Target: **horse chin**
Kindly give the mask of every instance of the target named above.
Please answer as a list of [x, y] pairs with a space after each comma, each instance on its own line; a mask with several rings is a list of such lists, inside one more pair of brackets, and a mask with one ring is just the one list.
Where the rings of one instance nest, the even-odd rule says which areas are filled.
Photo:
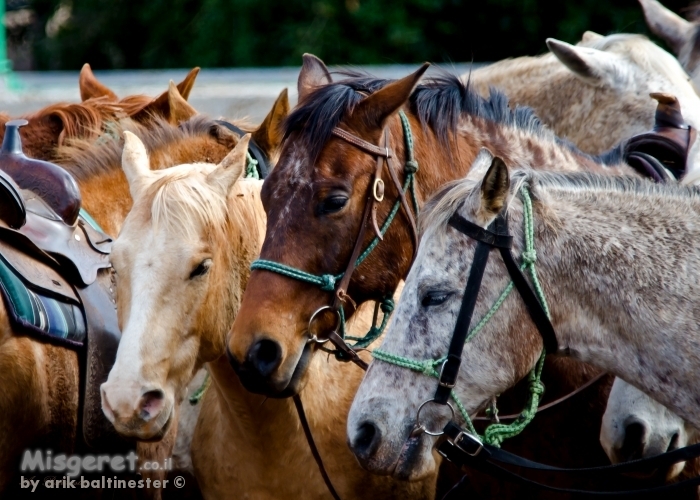
[[435, 458], [432, 452], [432, 444], [430, 439], [426, 439], [423, 435], [407, 439], [400, 453], [392, 474], [394, 478], [404, 481], [421, 481], [432, 475], [435, 471], [437, 466]]
[[167, 419], [165, 423], [154, 433], [147, 433], [143, 436], [136, 436], [140, 441], [147, 442], [156, 442], [162, 440], [167, 433], [169, 429], [172, 424], [173, 418], [173, 408], [171, 408]]

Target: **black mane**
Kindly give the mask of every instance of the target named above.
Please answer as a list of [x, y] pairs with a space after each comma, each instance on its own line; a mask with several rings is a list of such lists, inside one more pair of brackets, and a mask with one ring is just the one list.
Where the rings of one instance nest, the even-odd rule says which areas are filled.
[[[484, 98], [470, 88], [470, 82], [462, 82], [458, 76], [442, 70], [438, 75], [427, 79], [415, 89], [409, 100], [409, 107], [423, 125], [431, 128], [445, 149], [451, 150], [451, 142], [456, 137], [461, 116], [465, 114], [481, 118], [500, 124], [521, 129], [550, 140], [570, 149], [579, 152], [575, 145], [558, 137], [540, 121], [532, 108], [524, 106], [510, 108], [508, 98], [503, 92], [491, 87], [489, 98]], [[341, 73], [346, 78], [324, 86], [313, 92], [289, 115], [284, 124], [285, 139], [292, 131], [302, 131], [307, 141], [310, 155], [314, 162], [331, 136], [332, 131], [348, 113], [352, 113], [355, 107], [365, 96], [378, 90], [395, 80], [380, 79], [366, 74], [346, 71]], [[621, 162], [625, 144], [621, 144], [603, 155], [590, 157], [600, 163], [613, 164]]]

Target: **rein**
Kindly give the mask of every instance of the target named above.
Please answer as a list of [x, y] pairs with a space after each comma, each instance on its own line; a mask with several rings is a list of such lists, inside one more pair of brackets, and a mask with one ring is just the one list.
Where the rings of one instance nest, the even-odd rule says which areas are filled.
[[[565, 469], [534, 462], [500, 449], [501, 441], [521, 432], [537, 413], [537, 405], [544, 390], [540, 377], [546, 352], [557, 352], [558, 345], [546, 300], [534, 268], [535, 261], [533, 211], [529, 191], [523, 186], [520, 191], [523, 202], [523, 215], [525, 230], [525, 250], [522, 255], [523, 264], [519, 268], [511, 252], [512, 238], [509, 234], [505, 215], [501, 214], [485, 229], [455, 214], [449, 220], [448, 225], [478, 242], [476, 248], [460, 309], [447, 356], [436, 360], [416, 361], [375, 349], [372, 354], [376, 359], [407, 368], [438, 378], [438, 386], [433, 398], [422, 403], [417, 412], [413, 436], [423, 433], [434, 436], [442, 436], [437, 442], [437, 451], [448, 460], [460, 466], [467, 465], [499, 479], [561, 493], [613, 497], [637, 497], [641, 495], [657, 495], [700, 484], [700, 476], [669, 485], [652, 488], [604, 491], [559, 488], [524, 477], [502, 466], [504, 464], [533, 470], [568, 474], [575, 477], [599, 477], [659, 468], [700, 456], [700, 443], [652, 457], [614, 465], [575, 469]], [[538, 361], [528, 377], [530, 384], [530, 400], [528, 406], [511, 425], [491, 424], [480, 437], [475, 430], [468, 414], [454, 391], [464, 345], [479, 332], [501, 306], [514, 286], [518, 291], [543, 340], [544, 347]], [[469, 328], [486, 265], [492, 249], [498, 249], [512, 280], [491, 308], [473, 329]], [[453, 416], [441, 431], [430, 431], [420, 421], [420, 414], [423, 407], [430, 403], [448, 406]], [[454, 421], [455, 412], [449, 402], [450, 397], [454, 400], [466, 425], [466, 430]], [[533, 286], [529, 284], [521, 270], [528, 267]], [[574, 392], [579, 392], [599, 379], [600, 374]]]

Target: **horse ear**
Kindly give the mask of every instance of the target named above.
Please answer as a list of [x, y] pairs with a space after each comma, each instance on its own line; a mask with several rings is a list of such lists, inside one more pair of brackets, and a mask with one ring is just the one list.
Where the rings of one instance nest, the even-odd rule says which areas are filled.
[[114, 92], [97, 80], [91, 69], [89, 64], [85, 63], [80, 71], [79, 80], [79, 86], [81, 101], [85, 101], [94, 98], [106, 97], [110, 101], [118, 101], [118, 97]]
[[181, 95], [176, 85], [171, 80], [168, 90], [132, 115], [131, 118], [139, 122], [145, 122], [154, 116], [159, 116], [163, 118], [173, 125], [177, 125], [181, 122], [187, 120], [198, 113]]
[[128, 131], [124, 131], [124, 147], [122, 155], [122, 168], [125, 174], [130, 187], [132, 199], [136, 200], [140, 194], [150, 182], [150, 163], [146, 149], [142, 141], [134, 134]]
[[197, 112], [187, 101], [181, 94], [178, 88], [171, 79], [169, 83], [168, 95], [168, 114], [166, 117], [172, 125], [176, 125], [191, 118], [197, 114]]
[[233, 186], [239, 179], [244, 171], [247, 159], [248, 146], [251, 136], [250, 134], [246, 134], [239, 141], [235, 147], [221, 162], [213, 171], [208, 174], [207, 181], [210, 185], [221, 188], [224, 193], [228, 193]]
[[278, 148], [282, 140], [282, 134], [281, 125], [283, 121], [287, 116], [290, 109], [287, 89], [285, 88], [280, 94], [273, 105], [271, 110], [256, 131], [252, 132], [252, 138], [268, 157], [272, 157]]
[[196, 79], [200, 71], [200, 67], [196, 67], [191, 70], [183, 80], [183, 81], [177, 84], [177, 88], [180, 94], [185, 101], [189, 100], [189, 96], [194, 85]]
[[298, 79], [298, 101], [301, 102], [317, 87], [327, 84], [332, 83], [330, 73], [322, 60], [311, 54], [305, 53], [303, 56], [303, 64]]
[[550, 51], [561, 62], [576, 75], [580, 78], [591, 83], [596, 84], [610, 77], [620, 60], [615, 55], [600, 50], [584, 47], [572, 45], [552, 38], [547, 38], [546, 43]]
[[648, 26], [652, 33], [653, 33], [666, 42], [675, 54], [679, 53], [688, 39], [691, 35], [694, 25], [679, 16], [665, 7], [656, 0], [638, 0], [641, 6]]
[[480, 216], [490, 221], [500, 213], [505, 205], [510, 187], [510, 180], [508, 170], [503, 160], [498, 157], [494, 157], [489, 168], [484, 177], [481, 186], [481, 197]]
[[604, 38], [604, 36], [592, 31], [588, 30], [583, 33], [581, 43], [586, 44], [594, 42]]
[[411, 94], [430, 65], [431, 64], [426, 62], [415, 72], [401, 79], [388, 84], [381, 89], [376, 91], [360, 102], [356, 109], [352, 114], [351, 120], [356, 127], [361, 128], [367, 128], [374, 130], [383, 128], [385, 120], [400, 108], [403, 104], [407, 102]]

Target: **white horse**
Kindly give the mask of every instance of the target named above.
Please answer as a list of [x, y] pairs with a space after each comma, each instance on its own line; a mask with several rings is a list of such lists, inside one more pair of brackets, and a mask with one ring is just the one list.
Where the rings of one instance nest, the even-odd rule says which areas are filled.
[[[495, 159], [481, 183], [463, 179], [446, 189], [422, 211], [422, 243], [384, 343], [382, 361], [375, 359], [358, 391], [348, 418], [348, 441], [362, 465], [378, 473], [400, 472], [419, 479], [435, 467], [432, 437], [413, 434], [418, 407], [433, 396], [437, 384], [426, 369], [426, 362], [446, 355], [476, 242], [446, 224], [454, 213], [485, 228], [503, 211], [509, 215], [514, 254], [520, 259], [524, 251], [523, 230], [526, 193], [532, 198], [534, 252], [527, 253], [529, 263], [535, 259], [543, 296], [548, 299], [560, 355], [569, 355], [605, 370], [637, 386], [693, 424], [700, 425], [700, 387], [696, 382], [700, 367], [700, 304], [693, 299], [700, 283], [700, 251], [694, 243], [700, 236], [700, 192], [686, 187], [650, 184], [633, 178], [518, 171], [511, 177], [502, 161]], [[470, 416], [487, 405], [494, 398], [531, 372], [541, 354], [543, 342], [517, 293], [511, 294], [472, 340], [465, 344], [455, 392]], [[511, 280], [497, 252], [492, 252], [477, 300], [473, 324], [485, 316]], [[421, 422], [430, 429], [440, 429], [445, 419], [432, 409], [421, 416]], [[412, 371], [391, 363], [391, 355], [408, 361], [420, 371]]]
[[[539, 118], [560, 137], [570, 140], [580, 149], [591, 154], [599, 154], [631, 136], [648, 131], [654, 126], [654, 115], [657, 103], [648, 94], [655, 92], [664, 92], [677, 96], [686, 123], [696, 128], [700, 127], [700, 98], [677, 59], [642, 35], [617, 34], [604, 37], [589, 30], [578, 45], [573, 45], [551, 38], [546, 41], [550, 53], [536, 57], [523, 57], [503, 60], [465, 75], [482, 95], [488, 95], [490, 87], [500, 88], [508, 95], [511, 105], [531, 106]], [[682, 182], [693, 183], [700, 181], [700, 141], [696, 141], [688, 155], [688, 171]]]

